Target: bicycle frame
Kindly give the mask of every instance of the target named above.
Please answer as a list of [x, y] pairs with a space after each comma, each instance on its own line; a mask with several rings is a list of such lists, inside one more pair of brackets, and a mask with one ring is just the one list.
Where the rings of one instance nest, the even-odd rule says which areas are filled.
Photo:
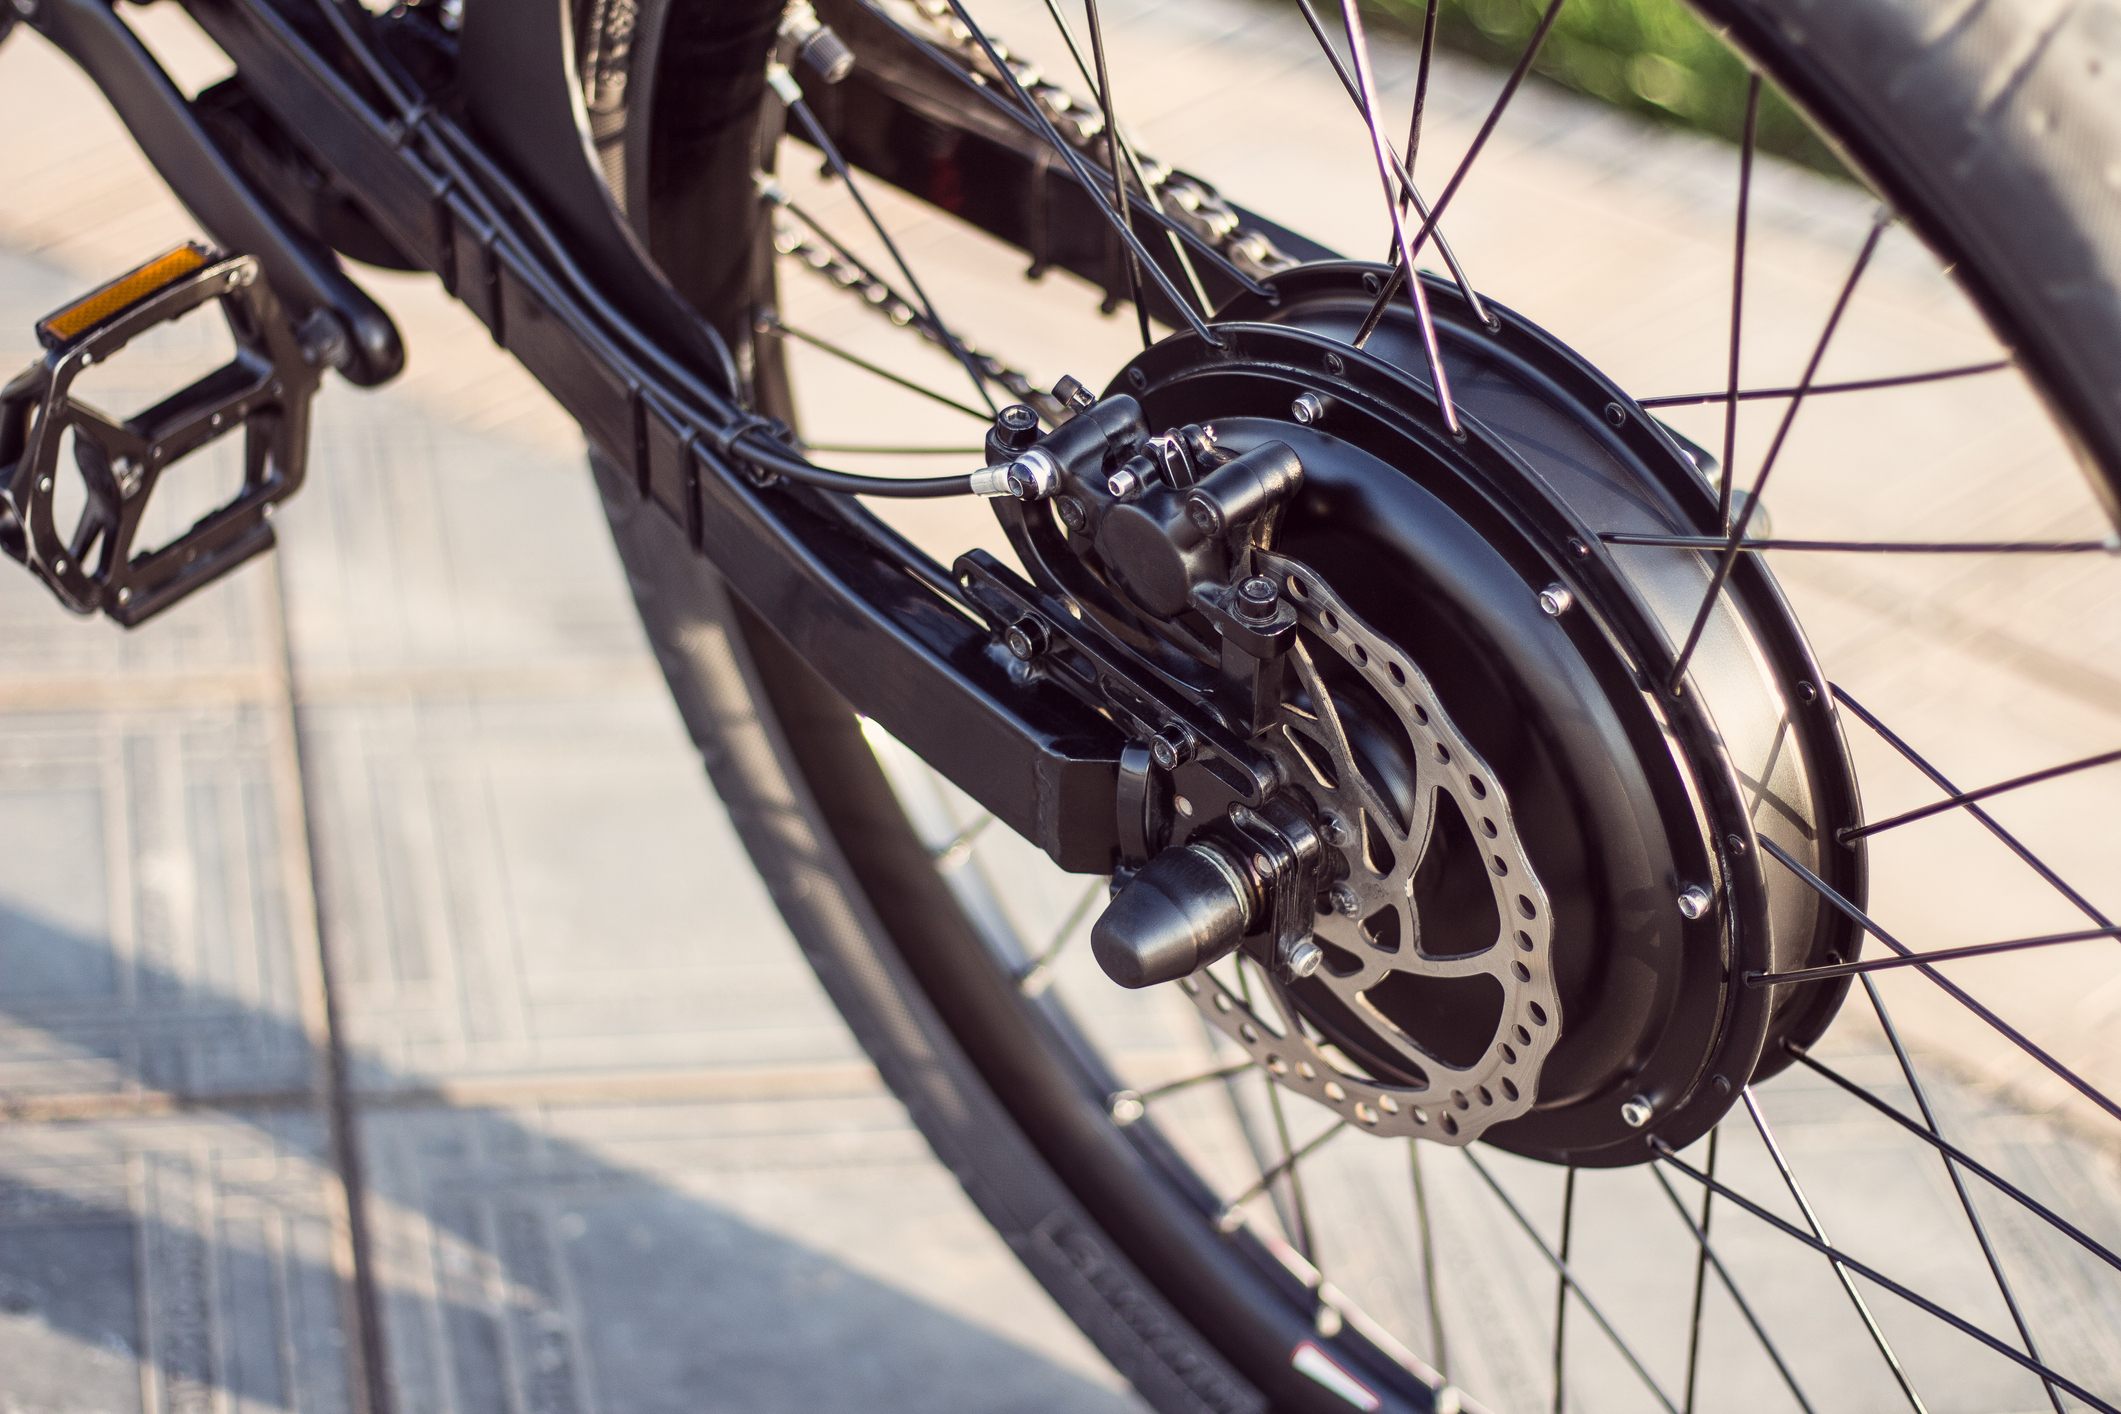
[[[235, 62], [238, 82], [278, 127], [277, 143], [220, 141], [105, 0], [36, 0], [26, 20], [75, 60], [107, 96], [159, 173], [223, 248], [253, 255], [296, 322], [325, 311], [344, 334], [333, 360], [350, 382], [371, 387], [398, 373], [404, 354], [388, 317], [338, 266], [324, 232], [305, 228], [268, 197], [275, 149], [298, 150], [352, 198], [401, 265], [435, 272], [580, 424], [593, 447], [621, 469], [757, 611], [860, 713], [874, 720], [1069, 871], [1108, 872], [1121, 860], [1122, 729], [1081, 695], [1013, 662], [1000, 636], [1025, 612], [1069, 623], [1061, 603], [997, 565], [982, 568], [980, 593], [969, 592], [851, 501], [790, 484], [750, 464], [734, 442], [763, 423], [745, 410], [723, 338], [660, 277], [596, 174], [575, 86], [566, 6], [467, 5], [456, 63], [461, 113], [420, 99], [393, 116], [394, 82], [330, 0], [297, 23], [267, 0], [187, 0], [186, 9]], [[1091, 201], [1073, 179], [989, 122], [992, 174], [1039, 196], [1038, 261], [1090, 272], [1110, 267], [1108, 239], [1049, 218]], [[1101, 644], [1099, 670], [1152, 708], [1148, 729], [1183, 721], [1205, 739], [1222, 731], [1200, 700], [1119, 645]]]

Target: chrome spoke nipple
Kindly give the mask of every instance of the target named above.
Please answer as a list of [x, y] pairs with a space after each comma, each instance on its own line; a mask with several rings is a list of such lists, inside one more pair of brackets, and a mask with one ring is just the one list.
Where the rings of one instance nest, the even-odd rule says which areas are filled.
[[1138, 1092], [1130, 1089], [1116, 1092], [1108, 1100], [1108, 1112], [1115, 1123], [1122, 1127], [1130, 1126], [1145, 1115], [1145, 1106]]
[[1215, 1219], [1215, 1227], [1219, 1234], [1227, 1235], [1235, 1234], [1244, 1224], [1244, 1216], [1242, 1210], [1234, 1206], [1226, 1206]]

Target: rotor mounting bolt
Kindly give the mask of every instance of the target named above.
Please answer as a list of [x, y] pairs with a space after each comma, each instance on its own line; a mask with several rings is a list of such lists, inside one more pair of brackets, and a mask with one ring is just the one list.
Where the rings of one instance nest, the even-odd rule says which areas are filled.
[[1321, 833], [1327, 842], [1337, 847], [1347, 847], [1354, 843], [1354, 833], [1347, 821], [1338, 815], [1326, 814], [1321, 819]]
[[999, 409], [994, 422], [997, 443], [1009, 451], [1024, 452], [1037, 440], [1039, 433], [1039, 421], [1035, 410], [1024, 404], [1012, 404]]
[[1279, 590], [1274, 581], [1263, 576], [1252, 576], [1243, 581], [1238, 588], [1239, 610], [1243, 616], [1256, 622], [1274, 618], [1278, 606]]
[[1637, 1094], [1621, 1105], [1621, 1115], [1625, 1123], [1632, 1128], [1639, 1129], [1647, 1126], [1654, 1116], [1654, 1107], [1647, 1097]]
[[1193, 758], [1195, 747], [1191, 732], [1181, 724], [1175, 723], [1161, 730], [1150, 742], [1152, 761], [1162, 769], [1170, 772]]
[[1329, 896], [1336, 913], [1353, 918], [1359, 914], [1361, 907], [1361, 900], [1353, 887], [1345, 882], [1334, 884], [1330, 891]]
[[1291, 414], [1295, 421], [1301, 425], [1310, 426], [1322, 420], [1326, 411], [1326, 401], [1315, 392], [1306, 391], [1297, 395], [1291, 405]]
[[1287, 945], [1282, 951], [1282, 969], [1293, 979], [1302, 979], [1316, 973], [1324, 958], [1323, 950], [1313, 939], [1301, 938]]
[[1035, 617], [1028, 615], [1007, 626], [1004, 636], [1004, 642], [1012, 656], [1021, 661], [1028, 662], [1045, 652], [1048, 640], [1045, 624]]
[[1709, 891], [1698, 885], [1688, 887], [1679, 893], [1676, 900], [1678, 910], [1687, 920], [1697, 920], [1707, 915], [1710, 910], [1712, 901]]
[[1573, 605], [1573, 593], [1561, 583], [1554, 583], [1541, 590], [1537, 597], [1538, 604], [1543, 613], [1551, 617], [1558, 617], [1567, 612]]

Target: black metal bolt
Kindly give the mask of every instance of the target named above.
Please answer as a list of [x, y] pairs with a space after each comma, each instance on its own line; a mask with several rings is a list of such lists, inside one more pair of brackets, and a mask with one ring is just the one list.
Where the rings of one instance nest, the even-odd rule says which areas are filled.
[[1060, 496], [1055, 503], [1056, 511], [1063, 524], [1071, 531], [1082, 531], [1088, 522], [1085, 509], [1081, 502], [1072, 496]]
[[1173, 724], [1160, 731], [1150, 744], [1152, 759], [1159, 768], [1170, 771], [1192, 759], [1195, 749], [1191, 732], [1181, 724]]
[[1239, 611], [1247, 619], [1262, 621], [1274, 617], [1278, 602], [1278, 588], [1272, 580], [1261, 576], [1252, 576], [1241, 583], [1238, 590]]
[[1096, 402], [1096, 398], [1081, 381], [1071, 375], [1062, 377], [1053, 387], [1053, 396], [1064, 405], [1076, 411], [1087, 409]]
[[1032, 616], [1027, 616], [1011, 624], [1005, 631], [1004, 642], [1012, 656], [1021, 661], [1029, 662], [1044, 652], [1048, 642], [1047, 631], [1044, 623]]
[[1604, 415], [1609, 424], [1616, 428], [1624, 427], [1628, 419], [1627, 411], [1622, 405], [1616, 402], [1609, 402], [1604, 409]]
[[1023, 404], [1013, 404], [1001, 408], [995, 417], [995, 438], [1000, 445], [1008, 450], [1021, 452], [1036, 442], [1039, 434], [1039, 421], [1035, 410]]

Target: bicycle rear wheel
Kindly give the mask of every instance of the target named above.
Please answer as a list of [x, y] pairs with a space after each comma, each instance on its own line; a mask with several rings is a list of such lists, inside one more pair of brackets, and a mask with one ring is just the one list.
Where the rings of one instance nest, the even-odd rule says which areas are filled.
[[[2020, 956], [2116, 946], [2100, 899], [2116, 882], [2049, 822], [1971, 800], [1921, 742], [1966, 746], [2000, 720], [2023, 728], [2017, 748], [1969, 753], [2008, 785], [2113, 723], [2117, 674], [2080, 626], [2118, 590], [2096, 516], [2047, 497], [2026, 516], [1978, 499], [1937, 513], [1912, 480], [1839, 499], [1851, 514], [1778, 563], [1794, 600], [1725, 531], [1774, 543], [1749, 507], [1801, 409], [1899, 392], [1909, 379], [1818, 376], [1844, 308], [1874, 256], [1899, 279], [1921, 248], [1857, 220], [1845, 268], [1810, 279], [1809, 328], [1765, 387], [1698, 397], [1697, 447], [1649, 416], [1688, 417], [1615, 382], [1505, 309], [1490, 322], [1471, 285], [1428, 281], [1440, 357], [1464, 408], [1516, 461], [1421, 473], [1446, 413], [1416, 310], [1397, 302], [1359, 354], [1355, 331], [1397, 262], [1352, 266], [1148, 160], [1137, 185], [1194, 237], [1132, 264], [1063, 160], [965, 84], [1011, 99], [976, 26], [952, 6], [819, 6], [856, 55], [843, 86], [794, 70], [854, 174], [809, 183], [765, 77], [783, 7], [680, 7], [587, 7], [577, 21], [587, 105], [613, 187], [662, 268], [732, 342], [760, 411], [860, 440], [883, 466], [920, 464], [921, 415], [846, 419], [804, 330], [798, 264], [888, 316], [907, 348], [888, 368], [980, 416], [985, 396], [1060, 410], [993, 352], [1065, 346], [1159, 409], [1296, 439], [1285, 391], [1254, 399], [1186, 333], [1185, 310], [1266, 330], [1234, 357], [1255, 381], [1305, 360], [1315, 387], [1430, 451], [1378, 456], [1425, 497], [1355, 461], [1284, 528], [1282, 584], [1316, 585], [1300, 631], [1312, 668], [1284, 705], [1345, 730], [1276, 729], [1315, 798], [1357, 820], [1347, 918], [1318, 925], [1355, 982], [1299, 986], [1241, 959], [1144, 998], [1114, 998], [1080, 941], [1104, 885], [1064, 879], [856, 716], [623, 477], [597, 471], [646, 624], [719, 792], [828, 991], [946, 1164], [1054, 1297], [1158, 1409], [1406, 1407], [1580, 1399], [1689, 1408], [1723, 1381], [1766, 1381], [1802, 1407], [1893, 1401], [1938, 1408], [2121, 1403], [2121, 1370], [2033, 1284], [2044, 1263], [2082, 1310], [2115, 1300], [2115, 1195], [2084, 1154], [2121, 1119], [2086, 1041], [2096, 1013], [2065, 1017], [1992, 964], [1848, 972], [1901, 938], [1884, 905], [1953, 889], [1978, 865]], [[1995, 4], [1936, 34], [1906, 6], [1723, 0], [1701, 7], [1863, 172], [1972, 299], [2005, 353], [1937, 371], [2027, 381], [2110, 510], [2121, 457], [2121, 356], [2109, 63], [2092, 17]], [[1965, 1271], [1922, 1266], [1933, 1236], [1910, 1207], [1901, 1240], [1853, 1241], [1785, 1162], [1767, 1112], [1803, 1115], [1830, 1097], [1901, 1138], [1961, 1229]], [[1903, 565], [1948, 542], [2030, 566], [1993, 615], [1918, 574], [1815, 572], [1798, 558], [1846, 553]], [[972, 309], [884, 231], [972, 268], [1012, 255], [1061, 272], [1042, 286], [998, 286], [971, 329], [934, 313]], [[1897, 732], [1865, 707], [1867, 663], [1924, 650], [1939, 688]], [[1567, 483], [1552, 441], [1639, 446], [1637, 478], [1610, 505]], [[2057, 1159], [2036, 1179], [1981, 1148], [1989, 1108], [2034, 1115]], [[1017, 72], [1080, 161], [1118, 160], [1092, 96], [1068, 101]], [[1399, 983], [1402, 932], [1439, 978], [1490, 977], [1500, 1001]], [[1101, 295], [1177, 330], [1136, 353], [1129, 323], [1082, 320]], [[1831, 652], [1816, 660], [1799, 623], [1840, 591]], [[1511, 421], [1511, 398], [1539, 395], [1588, 415]], [[2038, 981], [2112, 976], [2104, 955], [2083, 954]], [[2096, 775], [2070, 773], [2077, 820], [2099, 818]], [[1543, 657], [1550, 621], [1580, 635], [1574, 658]], [[1720, 341], [1733, 298], [1719, 287], [1700, 312]], [[2021, 680], [2039, 682], [2039, 720], [2010, 708]], [[934, 519], [903, 522], [925, 544], [963, 531]], [[1477, 1137], [1469, 1169], [1438, 1172], [1443, 1152]], [[1727, 437], [1727, 410], [1772, 409]], [[1454, 775], [1412, 758], [1455, 750]], [[1752, 977], [1826, 968], [1780, 988]], [[1856, 775], [1891, 811], [1858, 806]], [[1324, 1073], [1292, 1074], [1296, 1046]]]

